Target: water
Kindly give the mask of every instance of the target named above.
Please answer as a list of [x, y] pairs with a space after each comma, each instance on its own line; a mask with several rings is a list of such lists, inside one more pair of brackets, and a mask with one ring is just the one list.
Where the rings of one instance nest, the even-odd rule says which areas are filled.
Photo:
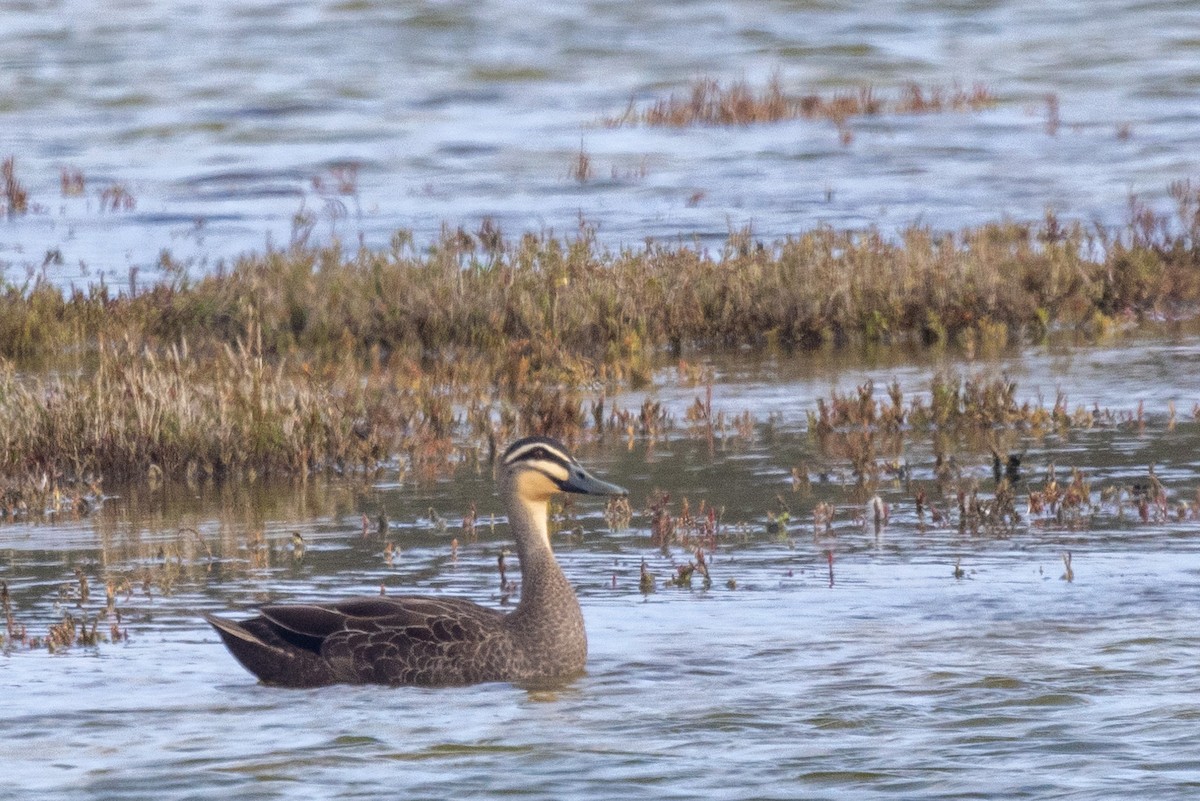
[[[501, 602], [495, 560], [507, 537], [486, 475], [428, 486], [322, 484], [294, 488], [124, 492], [90, 520], [0, 527], [0, 578], [11, 586], [15, 617], [39, 637], [66, 611], [94, 616], [112, 579], [127, 641], [58, 653], [18, 648], [0, 656], [5, 791], [15, 798], [434, 798], [508, 795], [540, 798], [1193, 797], [1200, 773], [1193, 747], [1200, 685], [1195, 520], [1145, 522], [1110, 505], [1079, 525], [1032, 521], [1003, 536], [921, 525], [903, 486], [883, 484], [894, 517], [879, 535], [855, 517], [862, 505], [802, 432], [805, 411], [831, 388], [898, 378], [909, 392], [926, 387], [933, 365], [907, 360], [845, 366], [816, 359], [719, 364], [714, 406], [732, 415], [749, 408], [760, 421], [753, 438], [706, 443], [682, 435], [653, 447], [611, 439], [580, 454], [598, 473], [631, 487], [636, 514], [629, 530], [609, 532], [595, 503], [577, 503], [557, 551], [582, 600], [592, 646], [587, 676], [552, 692], [497, 685], [439, 691], [341, 687], [295, 692], [259, 687], [225, 652], [198, 612], [405, 589]], [[1191, 3], [732, 2], [543, 4], [504, 2], [60, 2], [8, 3], [0, 21], [0, 155], [14, 154], [35, 211], [0, 222], [0, 265], [10, 282], [41, 274], [60, 285], [154, 280], [164, 248], [195, 273], [304, 233], [295, 216], [312, 213], [311, 239], [385, 247], [398, 227], [427, 244], [443, 225], [571, 232], [585, 218], [611, 246], [682, 237], [710, 244], [747, 224], [767, 240], [818, 225], [955, 228], [1000, 218], [1037, 219], [1048, 205], [1067, 218], [1121, 223], [1131, 191], [1164, 207], [1167, 183], [1197, 174], [1199, 17]], [[1024, 395], [1131, 411], [1143, 400], [1151, 421], [1020, 443], [1038, 481], [1049, 462], [1087, 469], [1095, 489], [1141, 481], [1152, 462], [1175, 502], [1195, 499], [1200, 342], [1183, 338], [1124, 348], [1029, 354], [991, 366], [1017, 379]], [[666, 95], [699, 75], [763, 84], [777, 70], [790, 91], [985, 83], [1001, 102], [987, 112], [853, 120], [847, 146], [829, 124], [805, 121], [752, 128], [604, 129], [599, 119]], [[637, 590], [642, 558], [662, 582], [688, 554], [652, 547], [644, 508], [655, 489], [722, 507], [729, 533], [712, 559], [713, 588]], [[791, 493], [790, 469], [803, 461], [830, 475], [808, 495]], [[482, 513], [478, 542], [449, 543], [472, 500]], [[679, 417], [699, 390], [664, 383], [655, 393]], [[822, 499], [837, 507], [833, 534], [813, 536], [811, 510]], [[132, 211], [103, 210], [100, 192], [120, 184], [137, 200]], [[793, 513], [785, 537], [765, 530], [781, 496]], [[84, 194], [62, 197], [60, 169], [83, 173]], [[584, 184], [569, 176], [582, 148], [596, 173]], [[930, 479], [928, 447], [909, 452], [918, 480]], [[90, 579], [91, 598], [78, 609], [75, 567]], [[986, 487], [991, 466], [978, 454], [965, 465]], [[1175, 401], [1181, 424], [1166, 433], [1166, 402]], [[1053, 130], [1046, 95], [1057, 95], [1061, 122]], [[294, 529], [309, 543], [301, 558], [289, 545]], [[1072, 552], [1073, 582], [1064, 580], [1063, 552]], [[386, 540], [401, 548], [389, 567]]]
[[[5, 786], [12, 797], [72, 799], [480, 797], [575, 798], [860, 798], [864, 797], [1191, 798], [1200, 779], [1192, 742], [1200, 710], [1200, 641], [1194, 622], [1200, 579], [1195, 519], [1176, 520], [1176, 504], [1196, 500], [1200, 426], [1190, 413], [1200, 339], [1184, 338], [1093, 350], [1028, 353], [1020, 361], [1023, 399], [1070, 386], [1078, 402], [1130, 414], [1145, 391], [1145, 424], [1123, 423], [1018, 442], [1030, 481], [1040, 487], [1049, 463], [1087, 470], [1098, 509], [1078, 521], [1029, 516], [1011, 531], [968, 531], [918, 520], [910, 488], [888, 480], [879, 487], [893, 517], [880, 533], [862, 519], [862, 502], [802, 429], [812, 399], [875, 376], [919, 388], [936, 366], [773, 363], [720, 367], [714, 405], [732, 414], [747, 408], [760, 420], [753, 437], [707, 443], [682, 431], [653, 445], [616, 439], [583, 447], [579, 455], [599, 474], [630, 487], [635, 515], [629, 528], [611, 532], [596, 501], [575, 502], [555, 542], [559, 558], [580, 593], [591, 644], [587, 675], [560, 688], [529, 689], [500, 684], [441, 690], [340, 687], [296, 691], [261, 687], [227, 654], [198, 612], [248, 609], [270, 600], [310, 600], [400, 590], [465, 595], [494, 606], [502, 603], [495, 558], [508, 540], [489, 477], [465, 471], [454, 480], [425, 485], [317, 481], [305, 488], [129, 490], [86, 521], [0, 526], [0, 577], [11, 586], [15, 617], [39, 635], [66, 610], [93, 616], [104, 604], [104, 580], [115, 581], [126, 641], [56, 653], [19, 648], [0, 656]], [[722, 508], [726, 532], [711, 559], [712, 588], [662, 586], [689, 552], [653, 546], [645, 509], [662, 489], [677, 513], [683, 497]], [[1172, 514], [1143, 523], [1133, 506], [1099, 502], [1101, 489], [1144, 481], [1151, 462], [1169, 491]], [[916, 482], [931, 488], [932, 460], [915, 435], [907, 454]], [[807, 492], [792, 492], [790, 469], [803, 461], [830, 474]], [[990, 488], [990, 457], [962, 452], [965, 473]], [[837, 507], [831, 533], [813, 533], [812, 509], [821, 500]], [[785, 532], [766, 530], [781, 497], [793, 513]], [[473, 501], [478, 507], [477, 541], [464, 535], [459, 523]], [[661, 586], [646, 597], [637, 588], [643, 558]], [[76, 566], [90, 578], [91, 600], [78, 609]], [[1017, 363], [1001, 362], [955, 368], [1001, 371]], [[1179, 407], [1177, 428], [1167, 431], [1169, 398]], [[662, 389], [669, 406], [695, 391]], [[306, 551], [292, 550], [291, 531], [303, 532]], [[1070, 551], [1073, 577], [1066, 581], [1063, 553]], [[386, 541], [401, 549], [389, 566]], [[934, 504], [956, 506], [930, 489]]]
[[[648, 238], [714, 243], [747, 224], [767, 241], [826, 222], [837, 227], [879, 226], [887, 232], [916, 222], [949, 229], [1004, 218], [1039, 219], [1048, 206], [1065, 218], [1114, 225], [1123, 221], [1130, 192], [1170, 210], [1167, 185], [1198, 173], [1200, 15], [1188, 0], [1070, 2], [752, 2], [741, 0], [646, 3], [417, 2], [244, 0], [94, 3], [75, 0], [7, 3], [0, 26], [0, 155], [13, 154], [36, 213], [0, 222], [0, 261], [10, 282], [40, 274], [62, 286], [102, 281], [124, 288], [156, 279], [162, 250], [198, 274], [249, 251], [285, 245], [295, 237], [386, 247], [397, 228], [411, 229], [419, 246], [434, 239], [443, 224], [475, 230], [489, 216], [513, 237], [531, 229], [572, 233], [583, 217], [609, 246], [638, 246]], [[985, 112], [854, 119], [847, 146], [830, 123], [802, 121], [750, 128], [606, 129], [599, 120], [683, 89], [698, 75], [763, 85], [774, 71], [794, 94], [873, 86], [886, 97], [911, 80], [927, 86], [986, 84], [1001, 102]], [[106, 211], [100, 193], [118, 184], [137, 200], [133, 211]], [[61, 196], [62, 169], [78, 170], [86, 180], [82, 196]], [[583, 184], [569, 176], [581, 149], [590, 156], [595, 177]], [[1059, 123], [1053, 126], [1046, 96], [1057, 96]]]

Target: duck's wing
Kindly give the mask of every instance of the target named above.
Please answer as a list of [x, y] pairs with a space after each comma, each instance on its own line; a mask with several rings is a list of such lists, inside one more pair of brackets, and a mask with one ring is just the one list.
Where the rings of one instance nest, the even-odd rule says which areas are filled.
[[505, 678], [505, 672], [515, 657], [502, 614], [463, 599], [446, 599], [415, 596], [355, 598], [323, 607], [326, 614], [309, 618], [310, 634], [332, 625], [332, 616], [342, 617], [341, 626], [325, 635], [320, 650], [332, 671], [344, 681], [362, 681], [393, 684], [449, 685]]
[[261, 616], [241, 623], [208, 617], [235, 656], [264, 682], [294, 686], [310, 686], [339, 682], [367, 682], [393, 684], [461, 684], [503, 677], [504, 666], [515, 658], [500, 613], [465, 600], [410, 596], [385, 597], [371, 596], [327, 604], [295, 605], [269, 605], [261, 609]]
[[275, 625], [283, 636], [296, 638], [298, 645], [318, 648], [331, 635], [354, 631], [366, 632], [408, 630], [415, 636], [421, 636], [415, 629], [429, 629], [429, 634], [420, 639], [459, 641], [478, 639], [486, 636], [500, 625], [504, 615], [465, 599], [418, 596], [365, 596], [327, 604], [303, 605], [267, 605], [260, 610], [262, 616]]

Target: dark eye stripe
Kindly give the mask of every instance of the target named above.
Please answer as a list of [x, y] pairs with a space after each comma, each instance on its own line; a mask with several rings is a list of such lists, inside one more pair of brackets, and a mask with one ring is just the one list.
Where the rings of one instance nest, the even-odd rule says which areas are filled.
[[535, 439], [531, 441], [520, 441], [509, 448], [504, 457], [503, 462], [507, 465], [512, 465], [520, 461], [542, 460], [556, 463], [568, 469], [573, 461], [563, 450], [548, 442]]

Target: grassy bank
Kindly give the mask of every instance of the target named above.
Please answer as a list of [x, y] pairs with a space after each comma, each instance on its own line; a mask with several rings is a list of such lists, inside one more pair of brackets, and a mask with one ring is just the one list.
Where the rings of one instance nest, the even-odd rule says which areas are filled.
[[477, 232], [451, 231], [425, 251], [399, 233], [390, 250], [345, 253], [335, 247], [289, 249], [245, 258], [218, 274], [190, 279], [178, 268], [176, 281], [130, 296], [97, 289], [65, 295], [52, 286], [6, 287], [0, 298], [0, 469], [5, 497], [28, 496], [32, 485], [51, 493], [60, 481], [152, 477], [303, 475], [309, 470], [359, 470], [399, 456], [409, 469], [437, 472], [453, 461], [485, 458], [519, 432], [538, 430], [573, 439], [588, 429], [651, 433], [662, 425], [655, 405], [616, 411], [604, 403], [606, 389], [645, 382], [662, 359], [723, 349], [792, 350], [847, 347], [876, 342], [975, 350], [1040, 339], [1055, 328], [1099, 337], [1119, 323], [1193, 313], [1200, 299], [1200, 191], [1183, 182], [1173, 189], [1180, 208], [1171, 219], [1137, 208], [1123, 231], [1101, 232], [1047, 218], [1041, 225], [995, 224], [947, 235], [912, 228], [895, 237], [820, 228], [771, 244], [737, 232], [717, 253], [682, 244], [607, 251], [585, 230], [570, 238], [528, 234], [511, 241], [487, 223]]
[[159, 348], [187, 340], [196, 354], [235, 344], [255, 332], [267, 357], [290, 355], [316, 362], [386, 359], [461, 359], [466, 370], [483, 369], [489, 379], [524, 378], [526, 371], [572, 380], [604, 366], [621, 371], [636, 369], [641, 353], [739, 347], [800, 349], [878, 341], [968, 345], [979, 338], [1037, 339], [1052, 326], [1087, 331], [1121, 320], [1190, 313], [1200, 298], [1200, 223], [1196, 187], [1180, 185], [1182, 224], [1140, 209], [1124, 231], [1100, 232], [1049, 217], [1040, 225], [1001, 223], [944, 235], [913, 227], [896, 237], [820, 228], [768, 244], [745, 232], [734, 233], [717, 253], [683, 245], [654, 244], [615, 252], [599, 247], [586, 229], [568, 238], [530, 234], [508, 241], [487, 222], [478, 232], [453, 231], [420, 253], [402, 233], [391, 250], [345, 253], [337, 247], [290, 249], [244, 258], [219, 274], [155, 287], [131, 297], [96, 288], [64, 296], [54, 286], [7, 287], [0, 296], [0, 356], [20, 364], [52, 364], [96, 349], [98, 342], [128, 339]]

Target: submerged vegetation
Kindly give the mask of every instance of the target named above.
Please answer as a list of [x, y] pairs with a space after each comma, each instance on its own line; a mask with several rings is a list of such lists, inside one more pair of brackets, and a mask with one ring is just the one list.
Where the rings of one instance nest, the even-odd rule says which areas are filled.
[[[1173, 219], [1134, 205], [1128, 227], [1115, 232], [1062, 224], [1050, 214], [1040, 226], [1006, 222], [944, 235], [914, 226], [892, 239], [876, 231], [852, 232], [820, 228], [769, 245], [738, 231], [716, 252], [683, 244], [604, 250], [586, 227], [573, 237], [527, 234], [511, 241], [486, 220], [478, 231], [452, 230], [423, 252], [402, 232], [385, 252], [300, 245], [244, 258], [224, 270], [194, 279], [164, 253], [163, 265], [176, 279], [132, 294], [114, 294], [104, 286], [70, 292], [38, 283], [0, 288], [0, 465], [5, 517], [20, 516], [20, 500], [58, 509], [86, 509], [98, 480], [246, 477], [366, 469], [397, 460], [404, 469], [434, 473], [463, 460], [485, 461], [514, 433], [537, 430], [573, 440], [588, 430], [655, 436], [667, 423], [652, 400], [637, 410], [613, 409], [606, 399], [613, 389], [647, 384], [654, 369], [674, 357], [686, 376], [696, 353], [725, 349], [785, 351], [891, 343], [981, 351], [1042, 339], [1055, 329], [1099, 337], [1138, 319], [1191, 316], [1200, 300], [1200, 190], [1184, 181], [1171, 190], [1179, 206]], [[750, 419], [725, 419], [699, 398], [687, 422], [702, 431], [753, 428]]]

